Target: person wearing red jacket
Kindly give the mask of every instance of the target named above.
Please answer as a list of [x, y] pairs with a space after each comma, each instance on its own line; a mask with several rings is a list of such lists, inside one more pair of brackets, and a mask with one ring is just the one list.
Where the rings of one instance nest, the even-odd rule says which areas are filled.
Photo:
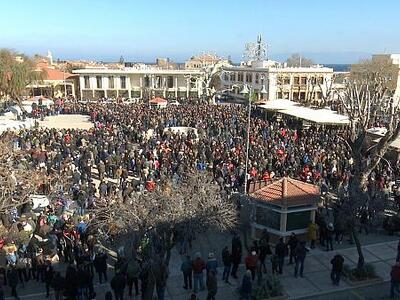
[[205, 261], [201, 258], [201, 254], [200, 253], [196, 253], [196, 258], [193, 262], [192, 269], [193, 269], [194, 289], [194, 293], [197, 293], [200, 284], [200, 290], [204, 290], [204, 280], [203, 276], [204, 270], [206, 267]]
[[256, 270], [258, 258], [256, 251], [252, 251], [245, 259], [245, 261], [246, 269], [251, 271], [252, 279], [253, 281], [255, 278]]

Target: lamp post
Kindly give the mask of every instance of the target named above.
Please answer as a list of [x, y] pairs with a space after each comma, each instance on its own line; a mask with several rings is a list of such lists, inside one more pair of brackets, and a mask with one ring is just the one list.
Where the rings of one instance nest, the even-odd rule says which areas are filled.
[[251, 115], [251, 103], [252, 89], [250, 86], [250, 90], [247, 84], [245, 84], [242, 91], [241, 90], [241, 94], [250, 96], [248, 97], [248, 120], [247, 129], [246, 148], [245, 167], [245, 175], [244, 190], [244, 194], [247, 195], [247, 191], [248, 173], [249, 150], [250, 144], [250, 135]]

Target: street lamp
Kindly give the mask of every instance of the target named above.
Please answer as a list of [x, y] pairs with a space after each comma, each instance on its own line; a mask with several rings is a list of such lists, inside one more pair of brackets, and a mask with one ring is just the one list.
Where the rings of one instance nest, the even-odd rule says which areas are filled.
[[251, 88], [250, 86], [250, 90], [247, 84], [245, 84], [241, 92], [241, 94], [246, 95], [248, 95], [248, 119], [247, 130], [246, 149], [245, 168], [245, 175], [244, 190], [244, 194], [247, 195], [247, 191], [248, 173], [249, 150], [250, 144], [250, 134], [251, 114], [251, 97], [252, 92]]

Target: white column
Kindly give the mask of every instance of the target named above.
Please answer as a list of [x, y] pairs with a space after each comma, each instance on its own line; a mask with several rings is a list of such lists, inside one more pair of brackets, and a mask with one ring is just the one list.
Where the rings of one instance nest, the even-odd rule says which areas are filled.
[[130, 76], [126, 76], [127, 83], [126, 81], [128, 92], [128, 97], [131, 98], [131, 80]]
[[190, 78], [187, 78], [187, 86], [186, 97], [189, 98], [190, 90]]
[[140, 93], [140, 97], [142, 100], [143, 96], [143, 79], [141, 76], [139, 79]]
[[179, 78], [175, 77], [175, 82], [174, 86], [175, 90], [175, 98], [178, 99], [178, 79]]

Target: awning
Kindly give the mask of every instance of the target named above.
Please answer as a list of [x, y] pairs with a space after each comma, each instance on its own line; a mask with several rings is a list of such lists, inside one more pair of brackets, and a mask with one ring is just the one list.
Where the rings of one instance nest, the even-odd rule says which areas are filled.
[[306, 107], [298, 106], [294, 106], [283, 110], [279, 110], [280, 113], [297, 118], [305, 120], [311, 122], [319, 124], [334, 125], [349, 125], [349, 120], [348, 116], [338, 114], [338, 113], [329, 109], [314, 109]]
[[284, 110], [294, 106], [296, 106], [299, 104], [298, 103], [285, 99], [277, 99], [275, 100], [271, 100], [259, 105], [255, 104], [257, 105], [257, 107], [267, 110], [271, 111], [275, 111]]

